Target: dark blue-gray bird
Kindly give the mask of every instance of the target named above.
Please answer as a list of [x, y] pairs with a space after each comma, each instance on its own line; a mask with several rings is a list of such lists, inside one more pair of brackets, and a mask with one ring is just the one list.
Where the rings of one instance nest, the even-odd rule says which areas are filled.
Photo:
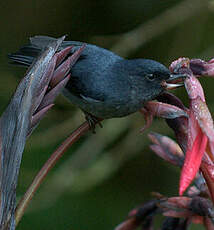
[[[177, 84], [169, 84], [170, 82], [185, 76], [181, 75], [171, 74], [169, 70], [163, 65], [157, 61], [146, 59], [125, 59], [106, 49], [90, 44], [86, 44], [80, 58], [70, 71], [71, 71], [71, 78], [62, 93], [71, 101], [71, 103], [79, 107], [87, 116], [87, 118], [102, 118], [102, 119], [126, 116], [137, 111], [143, 107], [146, 102], [154, 99], [165, 91], [166, 88], [177, 87]], [[54, 40], [55, 38], [44, 36], [36, 36], [30, 39], [30, 44], [22, 47], [17, 53], [10, 54], [9, 57], [13, 62], [27, 66], [29, 66], [42, 50], [46, 48], [48, 44]], [[71, 52], [73, 53], [85, 43], [74, 41], [64, 41], [58, 50], [61, 50], [69, 46], [74, 46]]]

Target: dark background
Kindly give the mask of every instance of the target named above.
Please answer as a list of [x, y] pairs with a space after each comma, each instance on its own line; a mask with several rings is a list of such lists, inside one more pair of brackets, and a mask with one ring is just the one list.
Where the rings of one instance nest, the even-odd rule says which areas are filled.
[[[0, 46], [0, 112], [5, 109], [20, 79], [24, 76], [25, 70], [18, 67], [8, 65], [7, 54], [15, 51], [22, 45], [27, 42], [29, 37], [36, 35], [47, 35], [57, 37], [67, 34], [67, 40], [78, 40], [96, 44], [114, 51], [122, 56], [130, 58], [137, 57], [152, 58], [168, 66], [171, 62], [181, 56], [208, 59], [214, 56], [214, 1], [200, 0], [166, 0], [162, 1], [152, 0], [74, 0], [70, 1], [66, 0], [57, 1], [53, 0], [24, 0], [20, 1], [0, 1], [0, 23], [1, 27]], [[98, 126], [96, 136], [90, 133], [73, 146], [58, 163], [48, 176], [35, 196], [19, 226], [19, 230], [58, 229], [63, 230], [74, 229], [78, 230], [95, 229], [107, 230], [112, 229], [123, 220], [131, 209], [147, 200], [151, 199], [151, 191], [157, 191], [168, 196], [178, 195], [179, 169], [171, 166], [157, 157], [149, 149], [148, 131], [143, 134], [138, 133], [144, 123], [142, 115], [137, 113], [125, 118], [107, 120], [103, 122], [104, 128], [100, 130]], [[54, 150], [84, 119], [82, 113], [61, 96], [57, 99], [56, 104], [29, 139], [23, 156], [17, 193], [18, 199], [22, 196], [36, 174]], [[214, 79], [205, 78], [201, 81], [205, 91], [211, 113], [214, 109], [213, 96]], [[154, 131], [173, 137], [173, 133], [161, 119], [156, 119], [149, 131]], [[187, 97], [184, 89], [180, 89], [173, 92], [187, 104]], [[191, 229], [202, 229], [195, 226]], [[157, 224], [161, 221], [159, 217]]]

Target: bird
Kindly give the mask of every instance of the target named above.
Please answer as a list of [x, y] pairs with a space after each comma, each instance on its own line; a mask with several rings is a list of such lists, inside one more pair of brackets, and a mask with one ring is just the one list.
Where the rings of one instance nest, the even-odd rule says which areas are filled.
[[[167, 89], [181, 86], [178, 84], [169, 84], [172, 82], [185, 76], [181, 74], [172, 74], [167, 67], [157, 61], [149, 59], [126, 59], [108, 50], [95, 45], [77, 41], [63, 41], [59, 49], [59, 51], [69, 46], [73, 46], [71, 54], [84, 45], [85, 46], [78, 61], [70, 70], [71, 76], [67, 84], [63, 90], [62, 94], [69, 99], [70, 102], [80, 108], [85, 114], [87, 120], [91, 126], [99, 119], [106, 119], [124, 117], [129, 115], [138, 111], [144, 106], [146, 102], [153, 100], [160, 95]], [[57, 39], [47, 36], [35, 36], [30, 39], [30, 43], [22, 47], [16, 52], [8, 55], [10, 60], [17, 64], [21, 64], [25, 66], [30, 66], [36, 57], [52, 42]]]

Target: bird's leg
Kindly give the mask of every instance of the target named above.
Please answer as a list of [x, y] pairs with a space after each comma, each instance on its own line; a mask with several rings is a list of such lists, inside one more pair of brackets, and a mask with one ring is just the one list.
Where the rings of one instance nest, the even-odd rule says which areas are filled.
[[89, 125], [89, 126], [93, 133], [97, 133], [95, 132], [95, 128], [96, 124], [100, 124], [98, 125], [102, 128], [103, 127], [101, 123], [100, 119], [89, 113], [85, 111], [83, 111], [85, 115], [85, 118]]

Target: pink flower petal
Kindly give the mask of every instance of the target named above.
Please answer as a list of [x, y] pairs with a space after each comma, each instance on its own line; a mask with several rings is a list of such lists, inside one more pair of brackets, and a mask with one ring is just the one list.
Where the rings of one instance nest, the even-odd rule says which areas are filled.
[[191, 101], [191, 107], [194, 114], [199, 125], [203, 131], [207, 136], [208, 137], [210, 142], [214, 142], [214, 126], [212, 117], [206, 104], [204, 101], [202, 101], [200, 97], [197, 97], [197, 98]]
[[174, 165], [182, 167], [184, 159], [184, 155], [181, 149], [177, 143], [168, 137], [155, 133], [150, 133], [148, 136], [153, 143], [150, 147], [156, 154], [165, 160], [169, 162]]
[[172, 210], [168, 210], [164, 212], [163, 211], [163, 216], [173, 217], [178, 218], [185, 218], [190, 217], [192, 216], [192, 212], [187, 210], [182, 211]]
[[182, 57], [172, 62], [169, 68], [170, 71], [174, 73], [176, 73], [180, 70], [178, 69], [184, 68], [188, 68], [189, 66], [190, 61], [189, 58], [186, 58]]
[[[59, 82], [63, 80], [70, 70], [70, 69], [76, 62], [80, 56], [85, 47], [85, 45], [83, 45], [63, 62], [60, 64], [54, 72], [54, 74], [51, 80], [50, 85], [52, 87], [56, 86], [58, 83]], [[60, 60], [62, 60], [62, 55], [67, 55], [67, 53], [69, 50], [70, 49], [65, 49], [65, 52], [62, 51], [59, 53], [55, 55], [61, 55], [60, 56]], [[57, 57], [59, 58], [58, 56]]]
[[70, 74], [60, 82], [45, 95], [38, 108], [36, 112], [37, 112], [50, 104], [51, 104], [55, 101], [54, 100], [59, 94], [65, 86], [70, 78]]
[[213, 203], [214, 201], [214, 164], [208, 162], [203, 159], [202, 164], [201, 162], [201, 166], [200, 168], [203, 174], [205, 180], [210, 192]]
[[65, 48], [64, 49], [57, 53], [56, 52], [57, 59], [56, 64], [57, 68], [59, 64], [60, 65], [65, 59], [69, 54], [71, 51], [73, 47], [74, 46], [70, 46]]
[[214, 59], [212, 59], [207, 62], [203, 60], [199, 59], [193, 59], [191, 60], [190, 61], [190, 67], [194, 74], [197, 75], [205, 75], [213, 77], [214, 75]]
[[195, 140], [197, 135], [200, 131], [200, 127], [192, 109], [191, 108], [189, 112], [188, 129], [188, 136], [187, 145], [189, 150], [192, 149], [192, 148], [194, 141]]
[[134, 230], [138, 227], [137, 220], [136, 222], [135, 218], [131, 218], [127, 220], [118, 225], [114, 230]]
[[209, 157], [212, 162], [214, 162], [214, 142], [209, 141], [209, 149], [210, 151], [208, 153]]
[[202, 219], [204, 219], [204, 223], [205, 229], [209, 230], [213, 230], [214, 228], [212, 219], [209, 217], [206, 216]]
[[166, 203], [168, 203], [168, 204], [181, 209], [187, 209], [189, 206], [192, 200], [192, 198], [183, 196], [184, 197], [179, 197], [175, 196], [177, 197], [171, 197], [167, 199]]
[[145, 108], [141, 108], [140, 111], [143, 115], [144, 116], [145, 124], [140, 130], [141, 134], [143, 132], [150, 127], [153, 121], [153, 115]]
[[176, 106], [161, 102], [160, 102], [151, 101], [146, 103], [145, 107], [152, 115], [164, 118], [171, 119], [172, 119], [183, 116], [186, 117], [187, 117], [187, 113], [182, 109]]
[[184, 82], [185, 84], [186, 89], [189, 97], [191, 100], [195, 99], [199, 96], [203, 102], [205, 102], [205, 98], [204, 94], [203, 89], [198, 79], [192, 75], [190, 75], [190, 76], [186, 78]]
[[194, 178], [199, 169], [201, 162], [203, 156], [206, 148], [208, 137], [200, 130], [198, 133], [196, 138], [193, 144], [193, 146], [191, 150], [188, 149], [186, 153], [185, 161], [181, 172], [180, 182], [179, 191], [179, 195], [182, 195], [187, 188], [190, 184]]

